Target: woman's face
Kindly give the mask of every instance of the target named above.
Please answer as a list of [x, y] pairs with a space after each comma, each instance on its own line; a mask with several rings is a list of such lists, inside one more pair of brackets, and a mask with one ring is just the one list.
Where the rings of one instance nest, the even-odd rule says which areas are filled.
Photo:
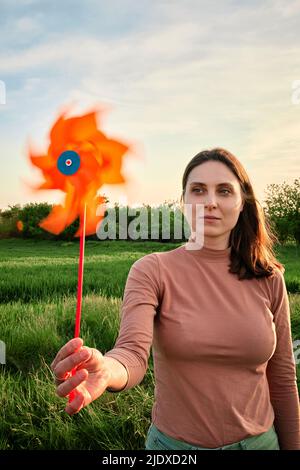
[[[209, 161], [195, 167], [189, 174], [184, 197], [183, 204], [191, 204], [192, 213], [192, 228], [193, 232], [204, 229], [204, 245], [227, 248], [231, 231], [235, 226], [243, 207], [242, 193], [239, 181], [236, 177], [226, 165], [220, 162], [213, 161]], [[201, 218], [208, 215], [218, 217], [211, 221]], [[203, 209], [196, 212], [196, 204], [202, 205]], [[196, 219], [198, 215], [198, 221], [196, 227]]]

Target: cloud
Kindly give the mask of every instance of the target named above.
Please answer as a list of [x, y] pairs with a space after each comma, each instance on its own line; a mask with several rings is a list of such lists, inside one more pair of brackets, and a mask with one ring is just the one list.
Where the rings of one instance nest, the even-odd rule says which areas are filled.
[[277, 0], [273, 3], [275, 8], [284, 18], [288, 18], [292, 16], [299, 15], [300, 15], [300, 1], [298, 0], [291, 1], [287, 2], [286, 0]]
[[15, 29], [14, 33], [22, 35], [27, 34], [33, 35], [37, 33], [40, 33], [42, 29], [40, 24], [37, 20], [30, 17], [24, 17], [20, 18], [16, 20], [15, 25]]
[[[298, 2], [292, 2], [288, 8], [281, 1], [251, 2], [207, 2], [191, 0], [186, 2], [174, 1], [153, 1], [149, 12], [144, 1], [137, 8], [134, 1], [110, 2], [105, 12], [115, 29], [113, 34], [98, 33], [83, 22], [78, 29], [79, 16], [74, 13], [74, 24], [63, 28], [62, 15], [53, 7], [49, 14], [52, 23], [57, 18], [57, 27], [52, 30], [44, 22], [48, 14], [37, 9], [32, 20], [32, 31], [40, 35], [40, 40], [23, 47], [13, 47], [9, 55], [5, 52], [0, 53], [0, 77], [7, 77], [8, 101], [6, 109], [15, 125], [28, 133], [28, 121], [36, 136], [49, 127], [60, 105], [74, 100], [83, 108], [101, 101], [113, 107], [104, 126], [113, 135], [127, 136], [143, 144], [148, 166], [136, 170], [136, 178], [143, 182], [139, 199], [145, 199], [154, 183], [162, 190], [174, 194], [187, 158], [204, 148], [219, 145], [237, 153], [253, 173], [254, 180], [263, 188], [265, 177], [280, 177], [280, 169], [284, 162], [287, 174], [295, 173], [299, 168], [296, 157], [299, 144], [298, 108], [291, 105], [291, 82], [300, 78], [296, 64], [300, 55], [298, 43], [298, 25], [293, 16], [298, 10]], [[14, 20], [12, 29], [18, 38], [31, 34], [30, 16], [23, 13]], [[106, 21], [98, 2], [90, 1], [86, 7], [92, 21]], [[118, 31], [117, 25], [126, 17], [134, 17], [138, 17], [137, 26], [132, 19], [129, 28]], [[173, 172], [166, 185], [163, 181], [171, 168]], [[142, 8], [148, 13], [142, 17]]]

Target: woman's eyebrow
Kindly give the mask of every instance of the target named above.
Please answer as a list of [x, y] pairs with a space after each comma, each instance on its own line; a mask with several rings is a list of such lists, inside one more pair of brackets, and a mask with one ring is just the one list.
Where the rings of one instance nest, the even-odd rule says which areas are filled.
[[[222, 182], [224, 183], [220, 183], [215, 186], [219, 187], [217, 186], [222, 186], [226, 185], [232, 188], [233, 190], [234, 186], [231, 183], [227, 182]], [[189, 184], [191, 185], [196, 185], [205, 186], [206, 188], [206, 184], [202, 182], [194, 181]]]

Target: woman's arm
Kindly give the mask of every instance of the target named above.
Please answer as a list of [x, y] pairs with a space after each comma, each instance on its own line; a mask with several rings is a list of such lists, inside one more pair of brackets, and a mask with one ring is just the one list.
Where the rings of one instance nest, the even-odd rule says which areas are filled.
[[297, 385], [296, 368], [293, 350], [290, 315], [289, 301], [283, 274], [279, 270], [272, 280], [272, 304], [271, 309], [274, 316], [274, 321], [277, 339], [277, 343], [275, 351], [268, 363], [266, 371], [269, 385], [270, 395], [271, 402], [274, 410], [275, 416], [274, 424], [279, 438], [279, 442], [281, 450], [300, 450], [300, 422], [299, 399]]
[[[150, 351], [153, 339], [153, 327], [156, 310], [159, 306], [160, 290], [160, 282], [158, 261], [156, 253], [152, 253], [141, 258], [132, 265], [128, 275], [125, 287], [121, 311], [121, 321], [119, 333], [114, 348], [104, 354], [104, 358], [111, 358], [118, 361], [126, 368], [128, 375], [128, 380], [125, 386], [122, 390], [127, 390], [137, 385], [142, 381], [147, 370]], [[117, 376], [115, 385], [120, 385], [121, 380]], [[111, 392], [116, 391], [111, 389]]]
[[122, 363], [117, 360], [110, 357], [105, 357], [104, 355], [104, 360], [107, 364], [109, 369], [111, 372], [111, 377], [108, 384], [107, 390], [111, 392], [117, 392], [123, 390], [127, 384], [128, 380], [128, 373], [126, 367]]

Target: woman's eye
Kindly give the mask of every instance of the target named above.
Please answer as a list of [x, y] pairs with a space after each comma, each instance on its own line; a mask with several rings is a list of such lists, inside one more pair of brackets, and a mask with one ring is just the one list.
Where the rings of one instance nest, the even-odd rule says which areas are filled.
[[[219, 191], [225, 194], [224, 192], [226, 192], [226, 194], [230, 193], [231, 192], [227, 189], [223, 189]], [[199, 188], [195, 188], [191, 191], [196, 192], [201, 191], [203, 190]]]

